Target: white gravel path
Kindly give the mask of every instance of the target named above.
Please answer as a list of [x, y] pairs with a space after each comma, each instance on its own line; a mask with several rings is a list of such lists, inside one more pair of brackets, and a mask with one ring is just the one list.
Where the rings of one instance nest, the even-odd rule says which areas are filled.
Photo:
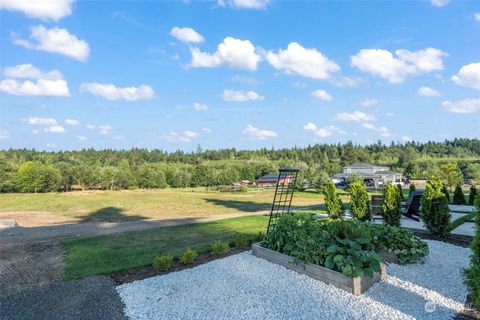
[[248, 252], [213, 261], [195, 268], [121, 285], [117, 289], [126, 307], [125, 312], [130, 319], [449, 319], [462, 309], [468, 291], [462, 281], [461, 269], [468, 266], [470, 250], [436, 241], [428, 241], [430, 253], [424, 264], [401, 266], [392, 264], [387, 267], [388, 276], [386, 280], [376, 284], [361, 296], [354, 296], [334, 287], [253, 256]]

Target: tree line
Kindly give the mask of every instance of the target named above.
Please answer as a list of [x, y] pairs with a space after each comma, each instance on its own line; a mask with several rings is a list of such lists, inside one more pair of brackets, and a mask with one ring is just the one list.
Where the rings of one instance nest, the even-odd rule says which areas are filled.
[[299, 180], [317, 181], [321, 177], [330, 176], [342, 171], [343, 166], [358, 162], [363, 162], [386, 166], [411, 178], [428, 178], [432, 176], [442, 176], [452, 180], [450, 186], [465, 178], [480, 181], [480, 139], [455, 139], [450, 141], [421, 143], [417, 142], [384, 144], [380, 142], [366, 146], [358, 145], [348, 142], [344, 144], [317, 144], [312, 146], [277, 149], [239, 150], [234, 149], [204, 150], [199, 146], [195, 152], [151, 150], [134, 148], [129, 150], [102, 150], [86, 149], [74, 151], [47, 152], [28, 149], [12, 149], [0, 151], [0, 192], [33, 192], [70, 191], [74, 185], [84, 190], [96, 189], [113, 190], [135, 188], [154, 188], [208, 186], [228, 185], [241, 179], [254, 180], [266, 174], [276, 172], [279, 167], [295, 167], [301, 170]]

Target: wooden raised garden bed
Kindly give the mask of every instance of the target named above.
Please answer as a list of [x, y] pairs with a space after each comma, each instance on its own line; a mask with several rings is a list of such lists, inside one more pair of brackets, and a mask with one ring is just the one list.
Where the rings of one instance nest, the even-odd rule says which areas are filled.
[[262, 258], [290, 269], [302, 274], [304, 274], [328, 284], [333, 285], [354, 295], [360, 295], [375, 283], [385, 279], [386, 277], [386, 267], [382, 262], [381, 266], [381, 273], [376, 273], [371, 277], [360, 277], [350, 278], [339, 272], [331, 270], [327, 268], [313, 264], [308, 264], [295, 262], [293, 257], [271, 250], [261, 246], [259, 242], [252, 244], [252, 251], [255, 256]]

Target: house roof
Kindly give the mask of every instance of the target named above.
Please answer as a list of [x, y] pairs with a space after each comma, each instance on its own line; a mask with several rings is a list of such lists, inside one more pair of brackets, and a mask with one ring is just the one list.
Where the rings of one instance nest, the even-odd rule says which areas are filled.
[[278, 180], [279, 174], [268, 174], [264, 176], [263, 176], [256, 180], [259, 181], [274, 181], [276, 182]]
[[388, 168], [386, 167], [380, 166], [364, 163], [354, 163], [354, 164], [347, 166], [344, 167], [346, 168]]

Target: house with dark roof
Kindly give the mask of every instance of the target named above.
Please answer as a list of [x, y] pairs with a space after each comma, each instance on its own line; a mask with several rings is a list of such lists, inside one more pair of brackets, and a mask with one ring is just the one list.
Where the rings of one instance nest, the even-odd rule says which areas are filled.
[[349, 166], [344, 167], [342, 172], [335, 175], [331, 177], [335, 184], [345, 184], [345, 183], [350, 175], [354, 174], [358, 176], [363, 177], [365, 184], [368, 186], [377, 188], [380, 185], [389, 181], [393, 183], [403, 183], [403, 174], [391, 171], [388, 167], [374, 165], [363, 163], [356, 163]]
[[[279, 176], [279, 174], [268, 174], [263, 176], [256, 180], [256, 184], [259, 186], [263, 187], [276, 186]], [[280, 180], [278, 185], [284, 185], [289, 183], [289, 179], [290, 178], [286, 177]]]

